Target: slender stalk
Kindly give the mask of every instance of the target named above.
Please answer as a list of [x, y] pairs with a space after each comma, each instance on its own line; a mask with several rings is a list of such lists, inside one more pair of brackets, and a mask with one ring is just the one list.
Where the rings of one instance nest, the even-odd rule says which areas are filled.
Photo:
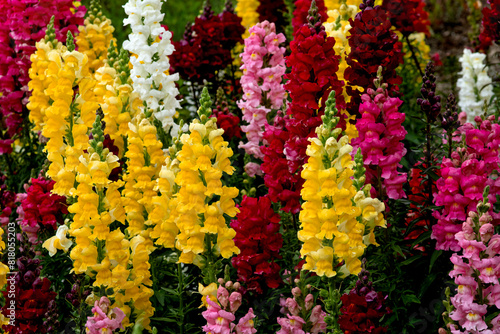
[[179, 316], [180, 324], [179, 329], [179, 333], [182, 334], [184, 333], [184, 312], [183, 308], [184, 308], [183, 294], [184, 290], [183, 275], [181, 264], [182, 263], [178, 263], [177, 265], [178, 281], [178, 286], [179, 306], [179, 311], [180, 309]]
[[409, 39], [409, 35], [406, 35], [405, 38], [406, 41], [410, 50], [412, 58], [414, 61], [417, 68], [419, 72], [422, 77], [424, 76], [424, 74], [422, 70], [415, 52], [410, 40]]
[[190, 84], [191, 82], [191, 87], [193, 95], [193, 99], [197, 110], [199, 109], [198, 97], [197, 96], [196, 91], [194, 87], [194, 84], [191, 80]]

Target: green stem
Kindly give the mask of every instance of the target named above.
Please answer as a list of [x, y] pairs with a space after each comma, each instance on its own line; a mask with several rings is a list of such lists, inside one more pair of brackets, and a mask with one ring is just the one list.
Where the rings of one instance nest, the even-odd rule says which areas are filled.
[[417, 68], [419, 72], [422, 77], [424, 76], [424, 74], [421, 68], [417, 56], [416, 58], [416, 54], [410, 40], [409, 39], [409, 35], [406, 35], [405, 38], [410, 50], [412, 58], [414, 61]]
[[183, 294], [184, 290], [183, 275], [181, 264], [182, 263], [178, 263], [177, 265], [178, 279], [179, 283], [178, 284], [179, 306], [179, 322], [180, 324], [179, 329], [179, 333], [182, 334], [184, 333], [184, 307]]

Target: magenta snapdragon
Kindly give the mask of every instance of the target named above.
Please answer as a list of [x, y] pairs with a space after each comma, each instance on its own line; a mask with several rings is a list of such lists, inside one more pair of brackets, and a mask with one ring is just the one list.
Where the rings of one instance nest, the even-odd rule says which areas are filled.
[[28, 86], [29, 79], [29, 69], [31, 65], [30, 57], [36, 50], [35, 44], [44, 37], [48, 19], [53, 15], [55, 16], [54, 25], [56, 38], [63, 43], [69, 30], [74, 34], [78, 32], [78, 25], [83, 24], [86, 9], [84, 5], [76, 7], [72, 0], [8, 0], [0, 2], [0, 10], [2, 14], [0, 22], [0, 155], [11, 152], [12, 138], [21, 132], [23, 120], [27, 113], [26, 106], [30, 94]]
[[[286, 71], [284, 55], [285, 49], [279, 45], [285, 41], [285, 36], [281, 33], [277, 35], [274, 23], [265, 21], [255, 25], [249, 29], [250, 36], [246, 38], [244, 51], [241, 55], [243, 74], [241, 81], [243, 96], [238, 105], [243, 112], [243, 119], [249, 124], [241, 128], [246, 134], [248, 143], [240, 143], [240, 148], [245, 149], [246, 153], [261, 160], [264, 156], [260, 149], [263, 139], [264, 128], [267, 123], [267, 116], [273, 109], [277, 110], [281, 108], [286, 95], [282, 82], [282, 78]], [[245, 168], [252, 178], [255, 174], [261, 174], [260, 170], [256, 170], [252, 168]]]
[[[493, 122], [493, 116], [483, 121], [480, 117], [476, 117], [477, 127], [470, 123], [466, 123], [458, 129], [458, 133], [454, 140], [459, 141], [463, 140], [467, 147], [460, 147], [451, 155], [451, 159], [444, 157], [440, 167], [441, 176], [436, 183], [438, 192], [434, 196], [434, 204], [444, 207], [440, 210], [434, 210], [433, 215], [438, 221], [432, 228], [432, 233], [431, 237], [437, 241], [436, 250], [451, 250], [456, 252], [461, 249], [455, 237], [456, 233], [462, 231], [462, 222], [466, 219], [469, 212], [475, 212], [477, 201], [482, 199], [482, 193], [486, 186], [490, 186], [489, 200], [492, 204], [496, 203], [496, 195], [500, 193], [499, 186], [492, 176], [493, 170], [498, 170], [500, 162], [499, 154], [500, 142], [500, 125]], [[491, 209], [489, 213], [496, 221], [499, 217]]]
[[[363, 94], [361, 98], [363, 102], [358, 109], [362, 117], [356, 122], [356, 127], [359, 133], [359, 137], [352, 140], [353, 153], [360, 147], [363, 155], [366, 172], [367, 182], [373, 185], [372, 191], [376, 190], [384, 193], [376, 195], [386, 198], [399, 199], [406, 196], [402, 188], [407, 178], [406, 173], [398, 172], [398, 168], [401, 167], [400, 161], [407, 152], [402, 141], [407, 133], [402, 124], [405, 119], [405, 114], [398, 111], [403, 101], [396, 97], [389, 97], [387, 89], [385, 88], [379, 88], [375, 91], [369, 88], [367, 94]], [[381, 189], [377, 186], [379, 178], [381, 181]]]

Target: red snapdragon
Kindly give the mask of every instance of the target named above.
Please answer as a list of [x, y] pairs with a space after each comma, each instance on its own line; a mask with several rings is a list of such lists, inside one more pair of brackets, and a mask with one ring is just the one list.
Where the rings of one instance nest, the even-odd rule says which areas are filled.
[[297, 213], [300, 209], [300, 192], [303, 182], [300, 173], [307, 157], [306, 150], [310, 137], [316, 137], [315, 128], [321, 124], [321, 116], [324, 112], [325, 102], [332, 90], [336, 90], [337, 104], [340, 110], [344, 104], [341, 91], [343, 84], [336, 76], [340, 59], [333, 49], [335, 42], [334, 37], [327, 37], [318, 15], [318, 9], [312, 6], [309, 17], [310, 24], [301, 26], [294, 35], [294, 40], [290, 42], [291, 53], [286, 60], [287, 66], [291, 67], [291, 72], [284, 77], [288, 80], [285, 87], [293, 101], [288, 105], [287, 116], [283, 118], [284, 127], [280, 129], [267, 127], [264, 136], [264, 140], [271, 144], [272, 139], [275, 150], [262, 149], [265, 156], [261, 168], [265, 175], [264, 179], [269, 191], [270, 198], [274, 202], [279, 201], [283, 206], [283, 211]]
[[239, 255], [233, 257], [232, 261], [233, 267], [237, 269], [239, 279], [246, 284], [246, 289], [255, 291], [258, 293], [263, 293], [263, 286], [267, 286], [270, 288], [277, 288], [282, 282], [279, 273], [280, 267], [274, 260], [280, 258], [279, 250], [282, 246], [283, 240], [282, 236], [279, 232], [280, 224], [280, 216], [274, 212], [271, 206], [271, 202], [268, 197], [255, 198], [244, 196], [239, 208], [240, 212], [236, 217], [237, 219], [232, 221], [231, 226], [236, 232], [236, 236], [234, 238], [235, 244], [241, 251]]
[[225, 10], [219, 15], [214, 15], [210, 5], [207, 5], [202, 14], [196, 18], [193, 25], [187, 27], [182, 40], [178, 42], [174, 42], [175, 52], [171, 55], [170, 59], [173, 71], [179, 73], [183, 79], [201, 83], [205, 80], [213, 81], [217, 72], [227, 67], [232, 61], [231, 51], [238, 43], [243, 43], [242, 35], [245, 29], [241, 24], [241, 19], [234, 12], [231, 6], [226, 6]]
[[321, 23], [325, 22], [328, 17], [326, 7], [323, 0], [295, 0], [295, 8], [293, 12], [292, 22], [294, 36], [300, 28], [305, 25], [309, 22], [308, 17], [308, 12], [311, 7], [313, 1], [314, 1], [320, 15], [320, 19]]
[[483, 15], [482, 24], [482, 28], [481, 32], [479, 36], [480, 44], [479, 49], [485, 50], [494, 42], [500, 42], [500, 2], [496, 0], [489, 0], [490, 8], [486, 7], [482, 10]]
[[398, 85], [402, 83], [402, 78], [396, 74], [397, 67], [403, 62], [402, 45], [395, 32], [391, 30], [391, 23], [385, 9], [380, 6], [374, 6], [374, 0], [365, 0], [360, 6], [361, 11], [356, 15], [355, 19], [349, 21], [352, 27], [348, 39], [351, 51], [346, 57], [346, 61], [349, 66], [345, 70], [344, 76], [349, 85], [346, 89], [351, 98], [348, 108], [350, 114], [357, 114], [359, 106], [361, 103], [361, 92], [350, 86], [359, 86], [363, 88], [365, 92], [369, 88], [375, 89], [373, 81], [377, 76], [378, 67], [383, 67], [382, 76], [388, 85], [388, 90], [391, 95], [398, 90]]
[[421, 0], [383, 0], [382, 6], [387, 12], [387, 13], [392, 25], [405, 36], [415, 32], [421, 32], [427, 35], [431, 34], [429, 31], [430, 21], [428, 12], [424, 10], [425, 2]]

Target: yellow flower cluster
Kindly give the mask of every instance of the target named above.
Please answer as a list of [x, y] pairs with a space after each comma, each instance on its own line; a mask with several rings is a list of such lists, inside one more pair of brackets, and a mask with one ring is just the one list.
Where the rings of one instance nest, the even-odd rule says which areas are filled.
[[246, 39], [249, 35], [248, 29], [253, 26], [259, 22], [259, 15], [257, 9], [260, 4], [258, 0], [238, 0], [235, 10], [237, 15], [242, 18], [242, 25], [246, 30], [242, 37]]
[[[425, 33], [420, 33], [416, 32], [409, 35], [408, 37], [413, 49], [420, 64], [425, 66], [430, 60], [430, 49], [429, 45], [425, 41], [426, 36]], [[412, 64], [409, 66], [415, 66], [410, 49], [407, 43], [403, 41], [404, 64]], [[422, 79], [417, 69], [416, 73], [416, 83], [420, 86]], [[400, 40], [402, 40], [402, 34], [398, 31], [396, 31]]]
[[86, 54], [89, 60], [89, 70], [93, 73], [103, 65], [104, 61], [107, 57], [107, 49], [111, 42], [114, 41], [113, 35], [114, 29], [110, 19], [106, 18], [102, 13], [99, 0], [91, 0], [87, 18], [85, 20], [83, 26], [79, 26], [79, 33], [76, 38], [76, 42], [79, 52]]
[[[335, 43], [334, 48], [336, 55], [340, 56], [339, 67], [337, 72], [337, 76], [341, 81], [344, 80], [344, 74], [345, 70], [348, 66], [346, 59], [351, 50], [348, 40], [351, 27], [348, 19], [353, 19], [359, 9], [359, 5], [362, 1], [358, 0], [344, 1], [336, 1], [332, 0], [327, 3], [328, 13], [328, 19], [324, 24], [327, 36], [335, 38]], [[356, 126], [350, 122], [347, 122], [346, 127], [346, 133], [350, 139], [358, 137]], [[346, 90], [346, 84], [343, 87], [343, 95], [346, 102], [350, 102], [350, 96]], [[350, 116], [344, 109], [341, 113], [347, 115], [348, 119], [354, 119], [354, 116]], [[363, 90], [359, 86], [357, 90]]]
[[343, 261], [340, 271], [346, 275], [359, 273], [361, 269], [361, 263], [360, 258], [369, 244], [375, 244], [373, 230], [374, 226], [386, 226], [382, 213], [384, 206], [379, 200], [369, 198], [368, 193], [369, 187], [358, 191], [353, 183], [354, 169], [355, 163], [351, 156], [352, 148], [349, 144], [349, 139], [347, 135], [343, 135], [337, 140], [342, 130], [335, 127], [338, 121], [334, 116], [336, 112], [333, 91], [327, 101], [323, 124], [316, 129], [319, 138], [310, 138], [310, 143], [307, 149], [308, 161], [305, 165], [301, 175], [305, 181], [301, 194], [304, 201], [299, 217], [301, 224], [301, 229], [298, 233], [298, 239], [304, 243], [301, 250], [301, 256], [307, 258], [303, 268], [328, 277], [336, 276], [334, 260]]
[[49, 97], [45, 92], [45, 88], [48, 87], [55, 78], [47, 75], [46, 74], [49, 64], [48, 54], [54, 49], [60, 52], [64, 46], [55, 39], [55, 34], [52, 19], [47, 28], [47, 37], [36, 43], [36, 52], [31, 55], [30, 59], [32, 63], [29, 72], [30, 81], [27, 85], [32, 93], [27, 104], [27, 108], [30, 110], [29, 119], [34, 125], [33, 131], [40, 131], [46, 122], [45, 110], [50, 106]]
[[182, 144], [182, 148], [177, 157], [180, 169], [175, 178], [175, 183], [180, 187], [177, 197], [178, 227], [180, 231], [176, 241], [176, 248], [182, 251], [179, 261], [185, 263], [192, 263], [196, 255], [206, 251], [205, 234], [217, 234], [216, 249], [225, 259], [239, 253], [239, 249], [235, 245], [233, 239], [236, 233], [232, 228], [228, 228], [224, 216], [234, 217], [238, 211], [233, 200], [238, 194], [238, 188], [222, 186], [222, 172], [232, 175], [234, 169], [231, 165], [229, 159], [234, 154], [222, 137], [223, 129], [217, 129], [215, 119], [210, 119], [204, 124], [195, 121], [189, 126], [190, 134], [183, 134], [180, 139]]
[[[343, 3], [344, 4], [350, 6], [356, 6], [359, 10], [359, 5], [364, 1], [360, 0], [325, 0], [325, 5], [327, 9], [327, 11], [335, 10], [339, 10], [339, 9]], [[328, 14], [329, 18], [329, 22], [331, 17], [330, 13], [329, 12]]]
[[153, 198], [156, 207], [149, 217], [151, 222], [154, 226], [152, 237], [156, 239], [156, 243], [165, 247], [174, 247], [181, 251], [178, 262], [201, 264], [199, 254], [218, 255], [227, 258], [239, 253], [239, 249], [235, 245], [233, 239], [236, 233], [233, 229], [228, 227], [225, 216], [234, 217], [238, 212], [233, 199], [238, 195], [238, 188], [224, 186], [222, 182], [223, 172], [231, 176], [235, 168], [231, 166], [229, 158], [234, 154], [222, 137], [223, 129], [217, 129], [215, 118], [208, 118], [211, 113], [211, 103], [208, 91], [205, 87], [201, 97], [201, 106], [198, 112], [201, 120], [194, 120], [189, 127], [189, 133], [182, 134], [179, 140], [175, 140], [173, 145], [170, 149], [170, 154], [161, 170], [156, 188], [162, 194]]

